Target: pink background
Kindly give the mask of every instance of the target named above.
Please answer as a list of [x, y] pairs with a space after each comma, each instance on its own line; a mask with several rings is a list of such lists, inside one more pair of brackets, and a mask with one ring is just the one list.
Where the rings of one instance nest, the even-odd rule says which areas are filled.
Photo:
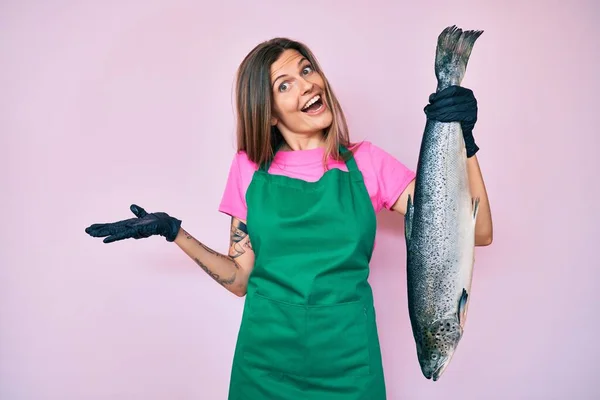
[[402, 218], [385, 211], [379, 216], [378, 246], [373, 260], [371, 281], [375, 291], [389, 399], [597, 399], [598, 343], [598, 173], [598, 118], [600, 9], [595, 1], [489, 1], [365, 1], [351, 7], [347, 1], [256, 2], [234, 1], [10, 1], [0, 4], [0, 123], [1, 141], [0, 398], [4, 400], [187, 399], [226, 399], [231, 360], [243, 302], [216, 284], [177, 248], [160, 237], [107, 245], [83, 233], [88, 224], [132, 217], [127, 207], [134, 201], [151, 211], [165, 211], [184, 220], [184, 226], [206, 244], [225, 253], [228, 243], [229, 218], [216, 212], [234, 150], [232, 87], [235, 70], [246, 53], [258, 42], [280, 34], [304, 41], [315, 51], [347, 112], [353, 139], [371, 139], [414, 169], [425, 119], [422, 109], [435, 86], [433, 63], [436, 36], [447, 25], [486, 30], [473, 51], [464, 85], [473, 89], [480, 103], [480, 118], [475, 131], [495, 222], [495, 243], [478, 250], [467, 331], [449, 368], [437, 384], [423, 378], [419, 369], [407, 313], [405, 279], [405, 253]]

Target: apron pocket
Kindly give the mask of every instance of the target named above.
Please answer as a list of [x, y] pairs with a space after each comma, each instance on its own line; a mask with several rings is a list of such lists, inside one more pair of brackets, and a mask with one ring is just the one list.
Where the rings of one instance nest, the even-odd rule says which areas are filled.
[[243, 358], [249, 366], [268, 371], [290, 374], [301, 375], [306, 374], [305, 365], [306, 353], [304, 345], [304, 337], [306, 330], [306, 308], [302, 306], [289, 304], [269, 299], [260, 295], [254, 294], [248, 304], [249, 308], [243, 330]]
[[370, 353], [367, 308], [362, 302], [351, 302], [328, 306], [316, 306], [308, 309], [307, 341], [308, 353], [307, 363], [311, 376], [319, 377], [350, 376], [365, 376], [370, 374]]

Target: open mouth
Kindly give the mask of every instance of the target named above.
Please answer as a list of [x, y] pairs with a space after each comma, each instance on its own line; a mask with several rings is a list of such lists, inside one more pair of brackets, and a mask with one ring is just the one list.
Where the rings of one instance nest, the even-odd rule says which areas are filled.
[[301, 111], [308, 114], [316, 114], [320, 112], [325, 108], [321, 95], [316, 95], [309, 100], [302, 109]]

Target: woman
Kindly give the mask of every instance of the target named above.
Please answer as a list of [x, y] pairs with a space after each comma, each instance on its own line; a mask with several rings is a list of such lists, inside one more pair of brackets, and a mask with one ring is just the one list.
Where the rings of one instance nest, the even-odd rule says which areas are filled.
[[[93, 224], [85, 232], [108, 243], [127, 238], [143, 238], [158, 234], [176, 244], [213, 278], [234, 294], [246, 298], [232, 369], [229, 400], [365, 399], [374, 400], [385, 399], [385, 387], [372, 293], [367, 281], [376, 228], [376, 213], [385, 208], [404, 214], [409, 194], [413, 194], [415, 173], [383, 150], [368, 142], [354, 144], [350, 142], [344, 114], [326, 78], [311, 51], [301, 43], [278, 38], [260, 44], [247, 55], [240, 66], [237, 78], [238, 151], [233, 160], [219, 211], [232, 216], [229, 255], [222, 255], [210, 249], [181, 228], [181, 221], [164, 213], [148, 213], [134, 204], [130, 208], [137, 218], [106, 224]], [[431, 96], [426, 112], [430, 118], [459, 121], [463, 124], [473, 196], [481, 197], [475, 244], [491, 244], [492, 224], [485, 188], [475, 156], [477, 149], [471, 132], [476, 119], [476, 102], [470, 90], [455, 86]]]

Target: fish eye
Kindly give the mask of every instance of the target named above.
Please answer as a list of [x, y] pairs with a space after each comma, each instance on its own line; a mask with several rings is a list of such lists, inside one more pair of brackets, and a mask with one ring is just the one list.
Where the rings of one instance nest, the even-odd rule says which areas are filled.
[[431, 358], [434, 362], [435, 361], [438, 359], [438, 355], [435, 353], [434, 352], [431, 356]]

